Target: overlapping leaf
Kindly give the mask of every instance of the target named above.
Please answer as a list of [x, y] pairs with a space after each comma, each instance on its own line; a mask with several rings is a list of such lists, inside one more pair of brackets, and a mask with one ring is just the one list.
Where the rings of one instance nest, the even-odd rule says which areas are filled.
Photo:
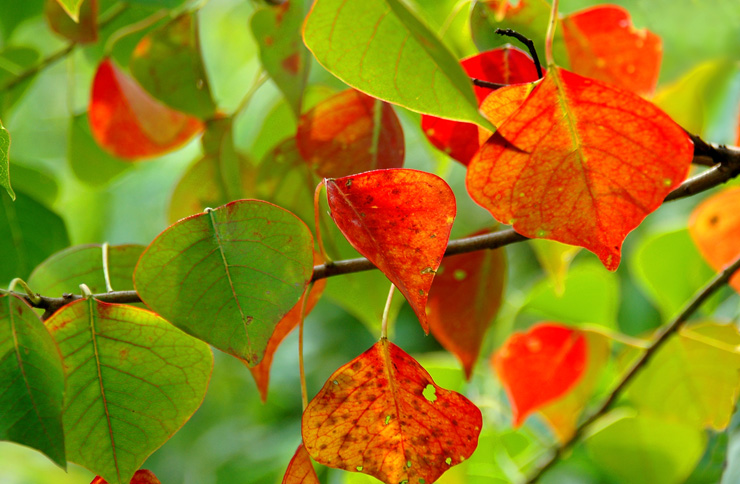
[[190, 417], [200, 405], [205, 395], [213, 362], [212, 355], [207, 345], [183, 333], [151, 312], [128, 306], [103, 303], [90, 298], [77, 301], [66, 306], [47, 320], [47, 325], [61, 350], [67, 377], [63, 420], [68, 460], [86, 467], [112, 484], [127, 484], [148, 456], [170, 438]]
[[541, 323], [534, 326], [526, 333], [514, 333], [493, 356], [491, 362], [508, 395], [512, 410], [513, 425], [518, 426], [522, 424], [528, 415], [542, 406], [563, 396], [577, 384], [585, 373], [588, 362], [588, 353], [586, 339], [581, 331], [551, 323]]
[[471, 83], [456, 59], [435, 35], [399, 0], [369, 0], [361, 2], [349, 2], [345, 0], [319, 0], [314, 3], [304, 26], [304, 41], [316, 58], [326, 69], [349, 85], [373, 96], [415, 111], [455, 120], [471, 122], [490, 128], [490, 123], [478, 113], [477, 104]]
[[[467, 186], [472, 197], [491, 212], [496, 219], [513, 225], [514, 229], [529, 237], [545, 238], [583, 247], [594, 252], [608, 269], [616, 270], [621, 258], [621, 246], [626, 235], [661, 204], [666, 195], [686, 177], [693, 157], [693, 146], [685, 132], [656, 107], [634, 94], [554, 67], [471, 161], [467, 175]], [[503, 88], [490, 95], [495, 97], [511, 88]]]
[[98, 28], [97, 21], [98, 5], [97, 0], [83, 0], [80, 6], [78, 20], [72, 20], [66, 10], [61, 7], [57, 0], [46, 0], [44, 7], [44, 16], [52, 30], [69, 40], [75, 42], [82, 44], [95, 42], [98, 37]]
[[43, 452], [59, 466], [66, 468], [64, 433], [62, 429], [62, 414], [64, 383], [64, 374], [59, 350], [42, 322], [26, 302], [14, 296], [0, 296], [0, 416], [0, 440], [8, 440], [28, 446]]
[[[511, 84], [535, 81], [538, 77], [535, 66], [531, 58], [521, 50], [508, 46], [484, 52], [462, 60], [461, 65], [469, 76], [486, 81], [502, 84]], [[425, 134], [432, 144], [439, 149], [446, 152], [450, 157], [467, 165], [478, 149], [478, 127], [473, 124], [446, 120], [432, 116], [423, 115], [421, 126]], [[492, 89], [475, 86], [474, 90], [479, 104], [491, 93]]]
[[121, 158], [134, 159], [156, 156], [173, 150], [181, 146], [202, 129], [202, 124], [196, 119], [167, 107], [155, 100], [135, 82], [119, 70], [110, 59], [106, 59], [98, 67], [93, 83], [88, 115], [93, 136], [104, 149]]
[[444, 180], [432, 174], [413, 170], [394, 169], [390, 170], [378, 170], [342, 178], [326, 180], [327, 194], [332, 218], [353, 247], [375, 264], [402, 292], [415, 312], [424, 330], [429, 332], [425, 308], [433, 278], [445, 252], [456, 210], [454, 194]]
[[141, 257], [134, 276], [135, 286], [142, 299], [149, 307], [180, 328], [224, 351], [245, 360], [249, 366], [254, 366], [262, 359], [270, 337], [279, 321], [293, 308], [305, 290], [313, 271], [313, 239], [306, 225], [288, 211], [266, 202], [251, 200], [240, 200], [182, 220], [171, 226], [156, 238]]
[[304, 445], [313, 459], [328, 466], [371, 475], [388, 484], [403, 482], [433, 482], [446, 470], [468, 458], [476, 448], [482, 424], [481, 412], [465, 397], [437, 386], [426, 371], [412, 358], [392, 343], [382, 339], [367, 351], [335, 372], [305, 410], [302, 422]]
[[8, 131], [0, 121], [0, 184], [7, 192], [14, 201], [15, 199], [15, 194], [10, 184], [9, 165], [9, 159], [10, 137]]
[[63, 9], [68, 13], [72, 20], [78, 21], [79, 17], [79, 12], [82, 4], [85, 0], [56, 0]]
[[480, 251], [448, 257], [443, 260], [438, 270], [431, 288], [427, 305], [427, 315], [432, 335], [449, 351], [455, 354], [462, 364], [467, 379], [471, 378], [473, 369], [479, 355], [486, 331], [492, 323], [502, 301], [506, 269], [506, 256], [503, 250]]
[[[131, 479], [130, 484], [161, 484], [157, 477], [154, 474], [154, 473], [148, 470], [138, 470]], [[98, 476], [90, 484], [109, 484], [106, 480]]]
[[403, 166], [404, 156], [404, 138], [400, 122], [391, 106], [353, 89], [349, 89], [341, 92], [322, 102], [300, 117], [296, 137], [297, 146], [302, 156], [314, 169], [320, 177], [340, 177], [375, 169], [396, 168]]
[[281, 484], [319, 484], [319, 480], [314, 469], [309, 455], [303, 443], [301, 442], [289, 464]]
[[565, 288], [565, 279], [567, 275], [570, 264], [573, 259], [581, 249], [579, 248], [543, 239], [534, 239], [528, 242], [542, 268], [552, 281], [557, 294], [562, 295]]

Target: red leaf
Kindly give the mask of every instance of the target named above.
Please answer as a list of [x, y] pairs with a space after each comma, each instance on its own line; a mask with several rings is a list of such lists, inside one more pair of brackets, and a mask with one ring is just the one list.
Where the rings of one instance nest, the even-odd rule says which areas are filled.
[[295, 453], [289, 464], [281, 484], [320, 484], [314, 469], [309, 455], [303, 443], [301, 443]]
[[440, 388], [432, 380], [430, 376], [415, 360], [392, 343], [382, 339], [367, 351], [335, 372], [305, 410], [302, 422], [304, 445], [313, 459], [327, 466], [369, 474], [386, 483], [415, 482], [432, 483], [446, 470], [468, 458], [476, 448], [482, 422], [480, 410], [461, 394]]
[[333, 220], [353, 247], [377, 266], [404, 295], [415, 312], [425, 332], [429, 331], [425, 309], [428, 295], [435, 273], [443, 257], [456, 211], [455, 195], [443, 179], [431, 174], [407, 169], [390, 169], [373, 171], [343, 178], [326, 180], [328, 202]]
[[[511, 224], [517, 232], [529, 237], [545, 238], [583, 247], [595, 253], [609, 270], [615, 270], [619, 265], [623, 240], [646, 216], [660, 205], [667, 194], [686, 177], [693, 157], [693, 146], [687, 134], [658, 108], [633, 93], [554, 67], [536, 86], [530, 95], [480, 150], [469, 166], [466, 185], [474, 200], [490, 211], [497, 220]], [[496, 97], [503, 89], [491, 94]]]
[[[403, 166], [404, 152], [404, 140], [401, 125], [392, 107], [360, 92], [349, 88], [323, 101], [300, 117], [296, 136], [298, 149], [304, 159], [313, 166], [317, 174], [323, 177], [339, 177], [380, 168], [395, 168]], [[379, 127], [375, 123], [375, 109], [382, 106], [382, 110]], [[380, 129], [376, 139], [374, 133], [375, 129]]]
[[71, 41], [82, 44], [97, 42], [98, 36], [98, 27], [97, 23], [98, 5], [97, 0], [86, 0], [81, 3], [77, 22], [74, 21], [64, 9], [57, 0], [46, 0], [44, 6], [44, 16], [50, 27], [53, 31]]
[[[478, 54], [461, 61], [461, 65], [469, 76], [486, 81], [503, 84], [513, 84], [534, 81], [538, 78], [535, 66], [531, 58], [524, 52], [516, 48], [507, 46]], [[421, 124], [422, 130], [433, 145], [464, 165], [468, 164], [479, 148], [477, 126], [469, 123], [457, 122], [423, 114]], [[474, 90], [480, 104], [493, 90], [475, 86]]]
[[652, 95], [657, 84], [662, 54], [661, 38], [646, 29], [637, 30], [632, 24], [629, 12], [621, 7], [610, 5], [603, 5], [584, 10], [568, 16], [562, 20], [564, 41], [569, 55], [571, 69], [579, 74], [607, 82], [642, 95]]
[[[700, 253], [712, 268], [719, 271], [736, 259], [740, 253], [740, 212], [737, 208], [740, 204], [740, 187], [733, 187], [716, 194], [705, 200], [693, 210], [688, 224], [689, 232]], [[740, 292], [740, 271], [731, 277], [730, 284], [736, 291]]]
[[99, 66], [93, 82], [92, 94], [89, 106], [89, 117], [92, 134], [100, 146], [120, 158], [133, 159], [157, 156], [180, 147], [196, 134], [202, 130], [203, 124], [195, 118], [173, 110], [155, 100], [135, 82], [116, 68], [110, 59], [106, 59]]
[[[147, 470], [137, 470], [130, 482], [130, 484], [161, 484], [157, 477], [151, 471]], [[98, 476], [90, 484], [108, 484], [106, 480]]]
[[506, 259], [504, 250], [479, 251], [447, 257], [442, 262], [430, 290], [427, 306], [427, 315], [432, 335], [448, 350], [455, 354], [462, 364], [467, 380], [471, 377], [473, 368], [479, 355], [485, 333], [492, 323], [501, 303], [506, 272]]
[[515, 426], [521, 425], [528, 415], [544, 405], [561, 397], [574, 387], [584, 373], [588, 358], [586, 340], [580, 331], [551, 323], [541, 323], [534, 326], [526, 333], [514, 333], [493, 356], [492, 364], [508, 395], [512, 408], [513, 422]]

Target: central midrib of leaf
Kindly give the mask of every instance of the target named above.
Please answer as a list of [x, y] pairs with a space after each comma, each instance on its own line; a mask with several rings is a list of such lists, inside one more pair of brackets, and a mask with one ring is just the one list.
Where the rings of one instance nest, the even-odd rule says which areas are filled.
[[[393, 366], [389, 351], [389, 342], [386, 338], [382, 338], [380, 342], [381, 350], [385, 371], [396, 412], [396, 424], [402, 437], [399, 440], [399, 444], [404, 457], [404, 462], [409, 461], [409, 457], [407, 455], [405, 443], [407, 437], [403, 434], [403, 430], [400, 424], [401, 409], [399, 403], [399, 390], [396, 381], [395, 375], [392, 370]], [[402, 466], [403, 471], [406, 473], [406, 478], [408, 478], [408, 471], [406, 467]]]

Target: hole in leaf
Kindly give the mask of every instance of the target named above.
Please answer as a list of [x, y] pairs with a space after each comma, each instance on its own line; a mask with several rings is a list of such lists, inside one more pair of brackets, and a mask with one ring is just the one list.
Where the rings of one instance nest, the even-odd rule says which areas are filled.
[[411, 461], [407, 461], [406, 464], [407, 468], [410, 468], [412, 465]]
[[392, 417], [389, 415], [388, 414], [385, 418], [385, 424], [388, 425]]
[[445, 462], [447, 465], [451, 465], [452, 463], [452, 459], [449, 457], [448, 456], [445, 460]]
[[463, 270], [459, 269], [458, 269], [454, 271], [453, 276], [456, 281], [460, 281], [464, 280], [467, 276], [467, 272]]
[[425, 388], [422, 393], [425, 398], [429, 401], [432, 402], [436, 401], [437, 397], [436, 394], [436, 390], [434, 386], [430, 384], [428, 384]]
[[356, 469], [359, 473], [360, 472], [363, 470], [363, 466], [357, 466]]

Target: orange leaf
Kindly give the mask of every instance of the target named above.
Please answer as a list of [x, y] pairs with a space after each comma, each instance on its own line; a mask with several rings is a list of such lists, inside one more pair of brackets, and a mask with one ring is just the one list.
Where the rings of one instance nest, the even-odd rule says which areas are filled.
[[563, 34], [570, 61], [570, 68], [579, 74], [607, 82], [642, 95], [652, 95], [657, 84], [662, 54], [661, 38], [646, 29], [637, 30], [632, 24], [629, 12], [621, 7], [610, 5], [603, 5], [584, 10], [563, 18]]
[[388, 484], [397, 484], [401, 482], [432, 483], [446, 470], [468, 458], [476, 448], [482, 424], [481, 411], [461, 394], [440, 388], [432, 380], [430, 376], [415, 360], [392, 343], [382, 339], [367, 351], [335, 372], [305, 410], [302, 422], [304, 445], [313, 459], [327, 466], [369, 474]]
[[429, 331], [425, 308], [432, 281], [446, 249], [450, 231], [456, 212], [456, 205], [453, 192], [444, 180], [432, 174], [409, 169], [389, 169], [368, 172], [348, 177], [326, 180], [328, 202], [333, 220], [352, 246], [377, 266], [404, 295], [416, 314], [425, 332]]
[[497, 220], [511, 224], [517, 232], [529, 237], [545, 238], [583, 247], [595, 253], [609, 270], [617, 270], [621, 257], [621, 246], [626, 235], [661, 204], [666, 195], [686, 177], [693, 157], [693, 146], [687, 134], [658, 108], [633, 93], [553, 67], [527, 98], [480, 150], [469, 166], [466, 185], [473, 199], [490, 211]]
[[[151, 471], [147, 470], [137, 470], [130, 482], [130, 484], [161, 484], [157, 477]], [[90, 484], [108, 484], [106, 480], [98, 476]]]
[[[531, 58], [526, 53], [516, 48], [507, 46], [480, 53], [461, 61], [462, 67], [469, 76], [482, 80], [502, 84], [513, 84], [533, 81], [538, 79], [536, 68]], [[453, 121], [426, 115], [422, 115], [421, 127], [424, 133], [433, 145], [464, 165], [468, 164], [479, 148], [478, 137], [478, 127], [474, 124]], [[491, 89], [474, 86], [475, 93], [480, 104], [493, 90]]]
[[318, 478], [311, 462], [310, 456], [306, 450], [305, 446], [301, 443], [295, 453], [289, 464], [281, 484], [319, 484]]
[[[404, 158], [404, 140], [402, 128], [393, 108], [388, 104], [353, 89], [347, 89], [325, 100], [300, 117], [296, 137], [298, 149], [302, 156], [315, 170], [318, 175], [324, 177], [339, 177], [374, 169], [402, 167]], [[375, 112], [378, 107], [382, 109], [380, 117], [380, 125], [376, 127]], [[375, 129], [379, 129], [379, 134], [375, 134]]]
[[493, 356], [492, 365], [503, 385], [511, 403], [514, 427], [521, 425], [528, 415], [544, 405], [561, 397], [574, 387], [584, 373], [588, 358], [586, 340], [580, 331], [552, 323], [541, 323], [530, 328], [527, 333], [514, 333]]
[[431, 332], [444, 348], [455, 354], [462, 364], [467, 380], [471, 377], [473, 368], [479, 355], [484, 336], [499, 309], [503, 292], [506, 269], [506, 259], [504, 250], [492, 250], [467, 253], [445, 258], [440, 266], [429, 293], [427, 312]]
[[181, 146], [203, 129], [202, 123], [195, 118], [173, 110], [155, 100], [134, 81], [119, 70], [110, 59], [105, 59], [99, 66], [94, 79], [89, 107], [89, 117], [91, 130], [94, 138], [102, 148], [121, 158], [133, 159], [157, 156], [175, 149]]
[[[694, 209], [689, 220], [688, 226], [690, 235], [702, 255], [712, 268], [719, 271], [734, 260], [740, 255], [740, 212], [737, 208], [740, 204], [740, 187], [733, 187], [716, 194], [705, 200]], [[730, 284], [736, 291], [740, 292], [740, 273], [737, 273], [730, 278]]]

